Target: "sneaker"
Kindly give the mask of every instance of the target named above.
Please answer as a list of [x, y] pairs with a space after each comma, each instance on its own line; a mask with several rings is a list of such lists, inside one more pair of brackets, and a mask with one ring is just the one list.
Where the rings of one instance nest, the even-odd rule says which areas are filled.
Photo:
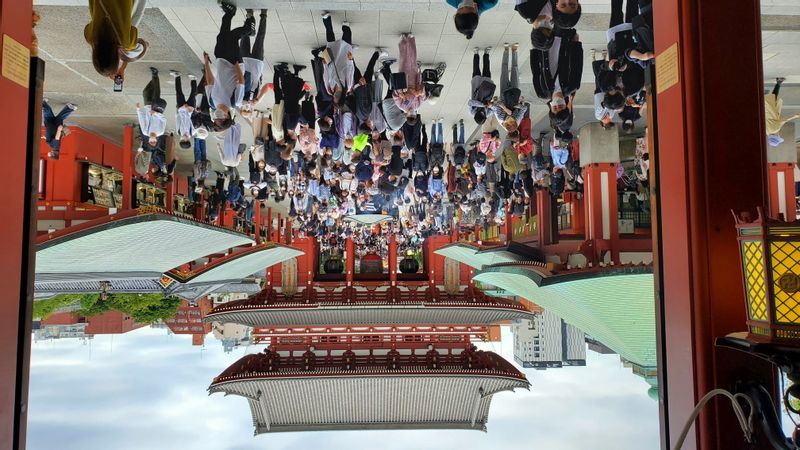
[[47, 155], [49, 159], [56, 160], [60, 159], [59, 158], [59, 154], [58, 152], [50, 151]]
[[261, 9], [260, 12], [260, 16], [266, 17], [267, 15], [267, 11], [269, 10], [265, 9]]
[[479, 53], [480, 49], [480, 48], [476, 46], [476, 47], [473, 48], [474, 53], [477, 54]]
[[232, 4], [226, 1], [223, 1], [220, 5], [221, 8], [226, 15], [235, 15], [236, 11], [236, 7]]
[[507, 42], [505, 42], [504, 45], [504, 49], [507, 50], [510, 46], [511, 45]]
[[342, 26], [343, 27], [349, 27], [350, 25], [349, 21], [345, 21], [347, 20], [343, 21]]
[[45, 97], [42, 101], [44, 102], [42, 103], [49, 103], [49, 99]]
[[517, 51], [519, 47], [519, 43], [517, 42], [515, 42], [511, 47], [512, 51]]
[[174, 70], [170, 70], [169, 72], [170, 76], [174, 78], [182, 76], [180, 75], [182, 74], [178, 71]]
[[440, 118], [442, 117], [438, 118], [438, 123], [442, 124], [444, 122], [444, 118]]
[[382, 64], [386, 66], [391, 66], [393, 63], [397, 62], [397, 59], [392, 57], [387, 57], [389, 58], [382, 59]]
[[484, 53], [487, 54], [488, 54], [492, 51], [493, 47], [489, 46], [484, 49]]
[[252, 16], [248, 16], [244, 24], [245, 30], [246, 28], [247, 35], [251, 36], [255, 36], [256, 34], [256, 22], [254, 17]]
[[191, 74], [187, 75], [187, 77], [189, 80], [197, 80], [197, 76]]
[[355, 44], [352, 44], [352, 50], [355, 51], [359, 49], [360, 48], [359, 45]]
[[607, 58], [607, 49], [603, 49], [601, 53], [602, 59], [602, 60], [606, 60]]
[[78, 107], [72, 103], [67, 103], [66, 106], [67, 107], [72, 110], [75, 111], [79, 108]]
[[295, 75], [299, 75], [299, 71], [300, 72], [306, 68], [308, 66], [303, 65], [295, 64], [293, 65], [293, 69], [295, 73]]
[[246, 17], [253, 17], [254, 15], [254, 11], [255, 10], [247, 8], [249, 9], [246, 9]]
[[777, 77], [776, 79], [776, 83], [779, 84], [785, 82], [786, 78], [784, 77]]
[[596, 49], [592, 48], [591, 50], [590, 48], [590, 59], [591, 61], [595, 61], [596, 59]]
[[328, 11], [323, 11], [322, 16], [323, 20], [329, 18], [330, 16], [330, 12]]
[[376, 50], [378, 52], [379, 56], [379, 60], [383, 61], [389, 58], [389, 55], [385, 48], [379, 47], [377, 47]]

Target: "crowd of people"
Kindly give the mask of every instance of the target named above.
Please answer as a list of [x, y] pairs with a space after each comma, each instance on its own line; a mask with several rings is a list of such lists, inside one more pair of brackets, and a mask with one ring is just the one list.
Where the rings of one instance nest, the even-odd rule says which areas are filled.
[[[173, 180], [176, 159], [167, 157], [171, 143], [193, 150], [192, 199], [206, 204], [207, 218], [213, 220], [230, 208], [243, 223], [252, 222], [254, 203], [270, 200], [287, 205], [296, 230], [316, 237], [358, 234], [363, 229], [344, 220], [358, 214], [382, 214], [394, 218], [383, 232], [401, 236], [402, 246], [411, 248], [431, 233], [450, 233], [459, 227], [502, 225], [511, 216], [524, 216], [535, 204], [535, 191], [547, 187], [554, 197], [568, 190], [582, 190], [581, 164], [574, 158], [573, 103], [582, 81], [583, 49], [577, 29], [582, 8], [577, 0], [518, 0], [515, 9], [531, 27], [530, 61], [535, 94], [549, 110], [550, 130], [532, 138], [531, 105], [520, 90], [517, 43], [504, 43], [499, 83], [490, 66], [491, 48], [475, 48], [468, 109], [475, 124], [444, 123], [442, 118], [422, 118], [420, 108], [440, 95], [444, 63], [423, 71], [413, 33], [401, 34], [395, 59], [386, 48], [376, 48], [362, 73], [354, 57], [353, 33], [346, 21], [338, 38], [329, 12], [321, 16], [327, 44], [311, 51], [311, 66], [273, 62], [273, 79], [263, 80], [267, 10], [248, 10], [236, 27], [237, 7], [224, 1], [213, 55], [205, 54], [202, 73], [188, 74], [189, 92], [184, 91], [184, 74], [171, 70], [176, 93], [175, 130], [167, 130], [168, 105], [161, 95], [159, 70], [151, 67], [151, 78], [136, 106], [142, 139], [136, 164], [167, 184]], [[632, 131], [645, 101], [644, 72], [653, 59], [651, 0], [627, 0], [613, 0], [606, 48], [590, 50], [595, 82], [595, 118], [608, 128], [619, 116], [624, 131]], [[136, 29], [145, 2], [90, 1], [92, 20], [84, 32], [92, 48], [92, 60], [98, 72], [121, 82], [128, 63], [141, 58], [148, 48]], [[454, 26], [469, 39], [478, 27], [479, 17], [497, 4], [497, 0], [446, 1], [457, 9]], [[218, 149], [219, 162], [212, 163], [206, 154], [210, 139]], [[52, 123], [64, 120], [70, 108], [57, 116], [45, 115]], [[242, 127], [251, 127], [253, 141], [244, 141]], [[464, 128], [481, 127], [469, 140]], [[444, 127], [452, 128], [452, 139], [445, 139]], [[57, 142], [61, 135], [54, 131], [48, 142]], [[248, 173], [238, 170], [246, 158]], [[270, 91], [274, 100], [271, 104], [265, 98]], [[328, 245], [340, 245], [335, 237]]]

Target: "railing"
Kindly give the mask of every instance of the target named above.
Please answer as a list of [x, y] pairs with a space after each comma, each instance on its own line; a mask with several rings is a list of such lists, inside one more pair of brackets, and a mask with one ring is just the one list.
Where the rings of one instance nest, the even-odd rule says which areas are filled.
[[396, 350], [383, 355], [356, 355], [350, 350], [341, 355], [318, 355], [311, 351], [307, 351], [299, 356], [284, 356], [266, 349], [263, 353], [246, 355], [231, 365], [221, 374], [213, 380], [212, 385], [225, 382], [268, 377], [313, 376], [338, 375], [352, 373], [367, 374], [431, 373], [456, 374], [478, 374], [510, 377], [525, 380], [525, 376], [510, 363], [495, 353], [469, 349], [457, 354], [447, 353], [443, 355], [433, 349], [422, 355], [399, 354]]
[[511, 300], [487, 296], [480, 290], [465, 291], [462, 295], [450, 296], [438, 291], [434, 293], [427, 289], [423, 291], [402, 291], [395, 288], [388, 291], [377, 292], [373, 291], [357, 291], [353, 290], [336, 292], [330, 291], [321, 292], [313, 291], [304, 291], [290, 296], [286, 296], [271, 290], [266, 290], [250, 298], [226, 303], [219, 305], [213, 309], [209, 316], [222, 313], [261, 309], [300, 308], [315, 308], [323, 306], [352, 306], [356, 304], [360, 306], [384, 306], [389, 305], [400, 306], [447, 307], [468, 307], [472, 308], [479, 307], [509, 309], [523, 311], [528, 311], [524, 306]]
[[632, 219], [634, 223], [634, 228], [647, 228], [651, 227], [651, 213], [648, 211], [618, 211], [618, 219]]

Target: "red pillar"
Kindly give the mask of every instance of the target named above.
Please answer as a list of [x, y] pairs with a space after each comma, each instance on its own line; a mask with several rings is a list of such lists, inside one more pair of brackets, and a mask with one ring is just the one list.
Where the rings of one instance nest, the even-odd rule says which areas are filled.
[[[3, 211], [7, 219], [0, 222], [0, 238], [3, 250], [0, 254], [0, 280], [4, 288], [1, 302], [3, 313], [0, 317], [0, 425], [0, 449], [25, 449], [26, 439], [28, 387], [33, 284], [35, 256], [33, 240], [36, 234], [36, 195], [38, 180], [41, 108], [41, 80], [23, 72], [20, 84], [4, 76], [0, 76], [0, 86], [4, 107], [13, 112], [6, 117], [2, 140], [5, 151], [3, 163], [5, 183]], [[12, 39], [21, 45], [22, 54], [30, 50], [32, 37], [31, 30], [32, 2], [13, 0], [0, 0], [0, 39], [8, 40]], [[31, 72], [44, 76], [43, 66], [38, 70], [39, 60], [21, 54], [22, 62], [31, 61]], [[8, 60], [3, 53], [0, 57], [0, 66]]]
[[791, 163], [770, 163], [768, 167], [769, 203], [768, 213], [770, 217], [777, 218], [779, 214], [783, 214], [785, 220], [792, 221], [796, 219], [796, 211], [795, 188], [794, 169], [795, 164]]
[[268, 240], [270, 240], [275, 241], [275, 240], [272, 235], [273, 228], [272, 223], [272, 209], [270, 206], [268, 209], [267, 207], [266, 226], [266, 235]]
[[[662, 448], [671, 448], [698, 399], [714, 388], [731, 388], [738, 379], [759, 380], [770, 390], [776, 378], [769, 364], [714, 346], [714, 338], [746, 329], [745, 304], [736, 236], [731, 210], [751, 210], [766, 203], [764, 105], [763, 100], [761, 20], [759, 0], [743, 0], [725, 3], [695, 0], [661, 0], [654, 2], [656, 62], [663, 74], [675, 73], [674, 84], [656, 87], [657, 112], [656, 147], [650, 151], [652, 162], [658, 166], [658, 179], [652, 181], [660, 194], [660, 209], [653, 220], [659, 245], [654, 245], [656, 292], [657, 335], [661, 373], [659, 377], [662, 414]], [[708, 403], [688, 437], [684, 449], [744, 449], [738, 426], [728, 404], [721, 401]], [[719, 120], [735, 110], [737, 120]], [[673, 59], [666, 52], [676, 49]]]
[[355, 268], [355, 248], [354, 243], [351, 237], [348, 237], [346, 240], [345, 250], [346, 254], [346, 279], [348, 283], [352, 282], [354, 278]]
[[261, 202], [257, 200], [254, 200], [254, 213], [253, 220], [255, 231], [255, 241], [257, 245], [261, 243]]
[[571, 227], [570, 229], [573, 234], [582, 234], [585, 232], [584, 223], [584, 204], [583, 199], [577, 192], [564, 192], [564, 202], [570, 204], [570, 217]]
[[396, 237], [393, 233], [390, 238], [388, 256], [388, 262], [390, 278], [391, 283], [397, 281], [398, 260], [397, 262], [398, 257], [397, 252], [398, 247], [397, 244]]
[[197, 198], [194, 211], [195, 212], [194, 216], [196, 220], [205, 220], [206, 216], [205, 205], [206, 205], [205, 198], [205, 192], [197, 194]]
[[617, 167], [616, 163], [594, 163], [583, 168], [584, 184], [584, 197], [586, 224], [586, 239], [595, 241], [596, 249], [599, 241], [604, 241], [606, 246], [611, 249], [611, 260], [618, 264], [619, 260], [619, 240], [616, 176]]
[[536, 218], [537, 222], [537, 236], [540, 247], [552, 243], [552, 211], [550, 193], [549, 189], [541, 189], [536, 192], [536, 200], [537, 214]]
[[133, 186], [133, 165], [134, 127], [130, 125], [124, 127], [123, 134], [122, 157], [122, 172], [123, 176], [122, 185], [122, 206], [118, 209], [123, 210], [128, 210], [132, 208]]

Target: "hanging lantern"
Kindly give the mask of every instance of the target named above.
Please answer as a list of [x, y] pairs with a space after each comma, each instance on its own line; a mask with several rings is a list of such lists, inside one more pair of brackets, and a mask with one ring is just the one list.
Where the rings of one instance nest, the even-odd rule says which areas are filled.
[[331, 255], [325, 262], [323, 266], [326, 274], [339, 274], [343, 273], [345, 268], [344, 263], [341, 258], [337, 255]]
[[758, 219], [751, 221], [749, 213], [742, 213], [739, 217], [734, 213], [736, 224], [745, 295], [747, 300], [747, 312], [749, 332], [748, 339], [760, 342], [782, 342], [800, 340], [800, 221], [789, 222], [764, 218], [762, 210], [758, 207]]
[[413, 253], [414, 252], [409, 251], [403, 260], [399, 264], [399, 269], [401, 273], [406, 274], [417, 273], [419, 269], [419, 264]]

